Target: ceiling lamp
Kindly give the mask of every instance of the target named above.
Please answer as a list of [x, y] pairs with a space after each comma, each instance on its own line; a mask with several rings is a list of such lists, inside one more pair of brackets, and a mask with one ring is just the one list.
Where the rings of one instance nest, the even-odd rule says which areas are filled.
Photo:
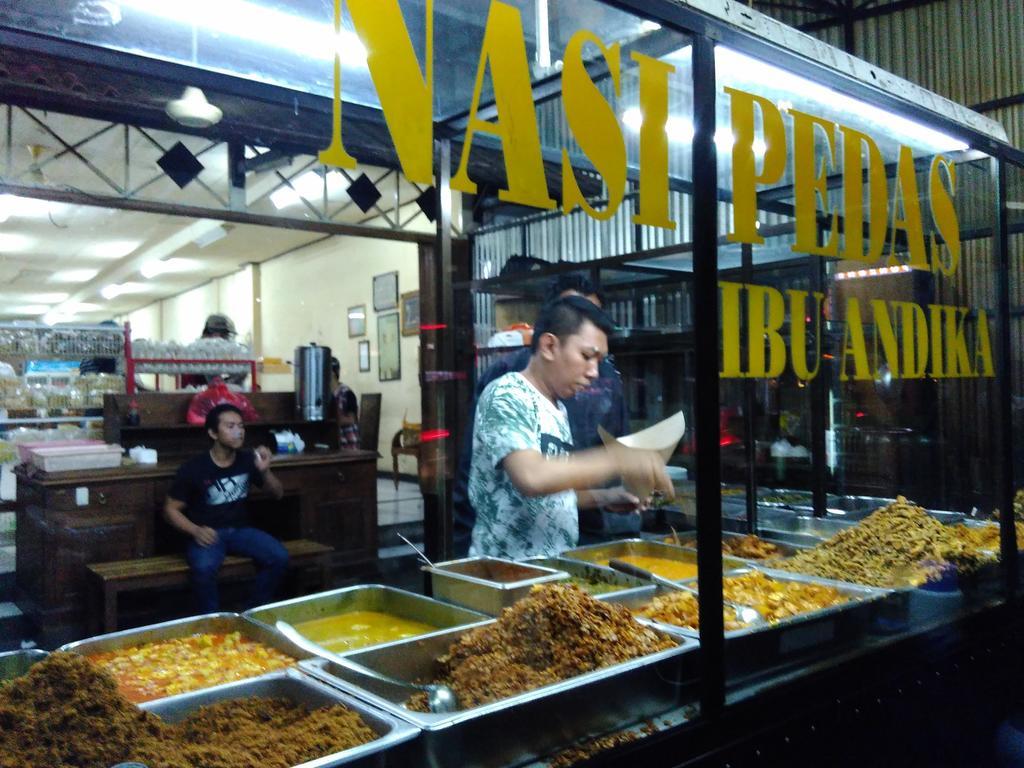
[[222, 110], [208, 102], [202, 90], [196, 87], [189, 86], [184, 89], [181, 98], [168, 101], [165, 112], [175, 121], [188, 127], [197, 128], [205, 128], [217, 124], [223, 117]]

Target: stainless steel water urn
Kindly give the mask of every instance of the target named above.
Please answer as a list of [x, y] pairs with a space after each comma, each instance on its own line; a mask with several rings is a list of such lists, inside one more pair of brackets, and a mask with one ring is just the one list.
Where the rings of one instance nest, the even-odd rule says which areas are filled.
[[296, 407], [298, 418], [309, 421], [318, 421], [323, 420], [331, 402], [330, 379], [330, 369], [331, 351], [329, 347], [323, 347], [312, 343], [308, 346], [300, 346], [295, 349], [293, 362], [294, 366]]

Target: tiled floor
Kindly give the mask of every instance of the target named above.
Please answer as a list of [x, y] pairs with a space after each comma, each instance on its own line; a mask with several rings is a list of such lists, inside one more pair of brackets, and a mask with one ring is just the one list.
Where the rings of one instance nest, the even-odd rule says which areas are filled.
[[423, 521], [423, 500], [418, 484], [400, 479], [397, 490], [393, 481], [388, 478], [378, 478], [377, 482], [378, 504], [378, 526], [383, 526], [419, 522]]

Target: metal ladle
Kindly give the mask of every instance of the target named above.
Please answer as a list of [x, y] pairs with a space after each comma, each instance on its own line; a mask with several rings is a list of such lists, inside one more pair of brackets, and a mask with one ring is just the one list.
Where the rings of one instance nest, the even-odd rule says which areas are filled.
[[435, 714], [445, 714], [460, 710], [456, 693], [445, 684], [420, 684], [397, 679], [370, 669], [355, 666], [345, 662], [340, 656], [311, 641], [300, 633], [291, 624], [279, 619], [275, 625], [280, 632], [297, 645], [312, 653], [329, 659], [346, 669], [398, 687], [422, 691], [427, 694], [428, 711]]
[[[610, 567], [626, 574], [648, 580], [671, 589], [691, 593], [699, 598], [698, 590], [672, 581], [647, 570], [620, 560], [612, 559], [609, 563]], [[764, 619], [756, 609], [727, 600], [723, 596], [723, 604], [733, 609], [737, 620], [745, 624], [757, 624], [764, 623]]]
[[424, 563], [431, 567], [435, 567], [431, 560], [427, 557], [423, 551], [403, 535], [396, 532], [396, 535], [404, 541], [409, 547], [413, 549]]

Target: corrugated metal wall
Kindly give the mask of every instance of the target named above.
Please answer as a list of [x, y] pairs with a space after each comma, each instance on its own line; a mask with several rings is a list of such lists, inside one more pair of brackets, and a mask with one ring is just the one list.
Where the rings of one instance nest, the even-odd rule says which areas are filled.
[[[854, 32], [855, 47], [851, 53], [961, 104], [971, 106], [1024, 93], [1024, 2], [1020, 0], [941, 0], [901, 11], [885, 16], [856, 22]], [[1004, 126], [1013, 145], [1024, 149], [1024, 103], [984, 112]], [[822, 15], [772, 9], [768, 3], [757, 3], [756, 8], [794, 27], [821, 19]], [[844, 45], [842, 26], [811, 32], [814, 36], [840, 48]]]

